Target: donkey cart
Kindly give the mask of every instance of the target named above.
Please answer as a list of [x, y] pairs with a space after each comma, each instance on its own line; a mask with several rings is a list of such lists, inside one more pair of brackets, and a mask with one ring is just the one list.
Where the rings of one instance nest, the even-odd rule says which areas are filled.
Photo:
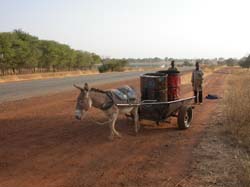
[[158, 126], [160, 122], [165, 122], [171, 117], [177, 117], [177, 121], [179, 129], [186, 129], [190, 127], [192, 121], [193, 115], [192, 107], [191, 102], [195, 97], [180, 98], [180, 81], [181, 83], [180, 74], [178, 71], [160, 71], [155, 73], [150, 73], [144, 74], [140, 76], [141, 98], [141, 102], [137, 103], [129, 104], [117, 104], [117, 106], [138, 106], [139, 120], [146, 120], [155, 121]]

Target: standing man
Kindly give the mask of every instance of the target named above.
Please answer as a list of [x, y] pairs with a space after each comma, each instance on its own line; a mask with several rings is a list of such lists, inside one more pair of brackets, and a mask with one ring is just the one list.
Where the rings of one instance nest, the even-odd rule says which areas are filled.
[[169, 67], [168, 71], [178, 71], [178, 70], [175, 66], [175, 61], [173, 59], [171, 62], [171, 67]]
[[194, 100], [196, 105], [199, 102], [201, 105], [203, 101], [202, 84], [203, 82], [203, 73], [199, 66], [199, 62], [197, 60], [195, 65], [196, 67], [197, 68], [193, 71], [192, 76], [192, 80], [191, 80], [193, 88], [195, 98]]

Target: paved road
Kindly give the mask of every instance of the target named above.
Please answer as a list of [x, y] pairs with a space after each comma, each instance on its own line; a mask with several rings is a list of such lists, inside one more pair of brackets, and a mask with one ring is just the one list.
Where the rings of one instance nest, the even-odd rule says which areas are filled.
[[16, 100], [27, 98], [35, 96], [39, 96], [47, 94], [55, 93], [63, 91], [68, 91], [74, 89], [72, 85], [75, 84], [83, 85], [85, 81], [91, 84], [91, 85], [95, 84], [101, 84], [110, 82], [115, 81], [119, 81], [134, 78], [139, 76], [142, 72], [117, 72], [113, 73], [109, 73], [93, 75], [85, 75], [72, 77], [60, 78], [56, 78], [40, 80], [34, 80], [17, 82], [5, 83], [0, 83], [0, 103], [7, 101], [11, 101]]
[[68, 91], [74, 89], [72, 85], [75, 84], [83, 85], [85, 81], [93, 85], [107, 83], [117, 81], [126, 80], [137, 77], [141, 74], [146, 72], [135, 71], [137, 72], [120, 72], [108, 73], [92, 75], [85, 75], [73, 77], [60, 78], [56, 78], [41, 80], [34, 80], [17, 82], [5, 83], [0, 83], [0, 104], [7, 101], [11, 101], [37, 96], [65, 91]]

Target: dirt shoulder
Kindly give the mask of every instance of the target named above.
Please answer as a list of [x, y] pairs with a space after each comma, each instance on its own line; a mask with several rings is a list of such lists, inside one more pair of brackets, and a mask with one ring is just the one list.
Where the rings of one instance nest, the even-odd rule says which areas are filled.
[[226, 187], [244, 186], [240, 182], [240, 178], [244, 176], [241, 160], [241, 156], [242, 150], [235, 144], [233, 139], [225, 133], [225, 128], [221, 122], [221, 113], [217, 113], [209, 123], [208, 123], [203, 135], [199, 142], [198, 146], [193, 150], [193, 160], [192, 165], [190, 169], [190, 176], [183, 180], [182, 186], [193, 187], [191, 186], [202, 187], [215, 187], [228, 186]]
[[[134, 136], [132, 122], [124, 116], [120, 116], [117, 123], [117, 130], [123, 135], [123, 139], [116, 139], [112, 142], [108, 141], [108, 137], [109, 133], [108, 126], [99, 126], [92, 123], [89, 117], [94, 117], [99, 121], [104, 121], [105, 119], [101, 112], [95, 109], [91, 110], [86, 119], [80, 122], [74, 119], [74, 112], [75, 100], [78, 94], [77, 89], [73, 92], [62, 93], [44, 97], [40, 97], [0, 104], [0, 186], [9, 187], [45, 187], [59, 187], [87, 186], [102, 187], [117, 186], [121, 187], [128, 186], [134, 187], [135, 186], [176, 186], [184, 179], [190, 176], [191, 163], [193, 162], [193, 151], [199, 142], [207, 126], [207, 123], [217, 109], [218, 101], [205, 100], [203, 105], [197, 105], [194, 111], [194, 119], [190, 129], [183, 131], [178, 130], [176, 123], [176, 119], [172, 119], [170, 124], [164, 124], [160, 127], [148, 128], [143, 128], [140, 132], [138, 136]], [[220, 95], [223, 94], [223, 87], [228, 74], [226, 69], [207, 76], [205, 80], [205, 84], [204, 95], [211, 93]], [[124, 84], [132, 85], [139, 90], [139, 79], [118, 82], [98, 87], [104, 89], [117, 87]], [[184, 85], [182, 88], [182, 97], [192, 96], [191, 85]], [[152, 121], [151, 126], [156, 125]]]
[[[227, 83], [227, 91], [217, 110], [207, 123], [206, 127], [197, 147], [193, 151], [193, 160], [190, 171], [190, 175], [182, 181], [182, 186], [192, 187], [193, 186], [201, 187], [205, 186], [216, 187], [225, 186], [230, 187], [234, 187], [238, 186], [243, 187], [250, 187], [250, 170], [249, 145], [247, 139], [242, 138], [242, 129], [246, 135], [249, 136], [249, 120], [245, 123], [241, 123], [244, 116], [248, 116], [249, 111], [247, 107], [249, 92], [246, 92], [250, 89], [244, 83], [242, 88], [238, 88], [244, 81], [249, 80], [249, 74], [243, 70], [236, 70]], [[244, 91], [246, 94], [244, 99], [242, 96]], [[233, 112], [229, 113], [227, 112], [232, 110]]]

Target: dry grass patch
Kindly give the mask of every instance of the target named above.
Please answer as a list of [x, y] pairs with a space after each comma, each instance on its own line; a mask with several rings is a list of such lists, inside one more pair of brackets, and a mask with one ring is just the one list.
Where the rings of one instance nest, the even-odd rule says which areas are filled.
[[223, 103], [224, 123], [226, 130], [236, 142], [236, 146], [244, 147], [242, 148], [238, 158], [242, 166], [243, 170], [241, 173], [239, 180], [241, 182], [241, 186], [250, 186], [250, 160], [249, 156], [250, 152], [250, 114], [249, 116], [250, 108], [250, 71], [241, 69], [236, 71], [228, 78], [228, 85]]
[[[53, 78], [60, 78], [77, 76], [84, 75], [99, 74], [99, 71], [97, 70], [80, 70], [76, 71], [72, 71], [56, 72], [49, 72], [29, 74], [18, 75], [14, 75], [0, 76], [0, 83], [9, 82], [19, 81], [28, 80], [46, 79]], [[145, 68], [140, 68], [126, 67], [122, 69], [122, 72], [139, 71], [154, 71], [161, 70], [158, 68], [147, 67]]]
[[191, 84], [191, 79], [192, 73], [190, 73], [192, 72], [181, 75], [181, 83], [182, 85]]
[[248, 71], [242, 70], [238, 70], [231, 75], [228, 80], [228, 85], [227, 89], [225, 93], [225, 96], [223, 104], [223, 109], [225, 118], [225, 122], [228, 132], [229, 132], [237, 139], [239, 144], [243, 145], [247, 148], [249, 148], [250, 142], [250, 114], [249, 116], [250, 108], [250, 72]]
[[7, 82], [19, 81], [28, 80], [46, 79], [51, 78], [60, 78], [76, 76], [84, 75], [95, 74], [100, 73], [96, 70], [88, 70], [82, 71], [78, 70], [80, 71], [75, 71], [57, 72], [39, 73], [30, 74], [18, 75], [0, 76], [0, 83]]
[[249, 139], [250, 131], [250, 114], [249, 116], [250, 108], [249, 104], [250, 102], [250, 87], [249, 83], [250, 79], [250, 72], [242, 69], [233, 69], [231, 75], [228, 76], [226, 88], [223, 97], [224, 97], [218, 108], [209, 121], [209, 124], [198, 145], [194, 150], [193, 155], [194, 160], [191, 167], [191, 178], [185, 181], [185, 186], [191, 187], [195, 186], [200, 187], [206, 186], [215, 187], [227, 186], [238, 187], [249, 187], [250, 185], [250, 138]]
[[205, 77], [215, 72], [216, 71], [221, 70], [219, 69], [225, 68], [225, 66], [211, 65], [207, 66], [209, 65], [206, 65], [202, 67], [202, 69], [204, 73], [204, 75]]

